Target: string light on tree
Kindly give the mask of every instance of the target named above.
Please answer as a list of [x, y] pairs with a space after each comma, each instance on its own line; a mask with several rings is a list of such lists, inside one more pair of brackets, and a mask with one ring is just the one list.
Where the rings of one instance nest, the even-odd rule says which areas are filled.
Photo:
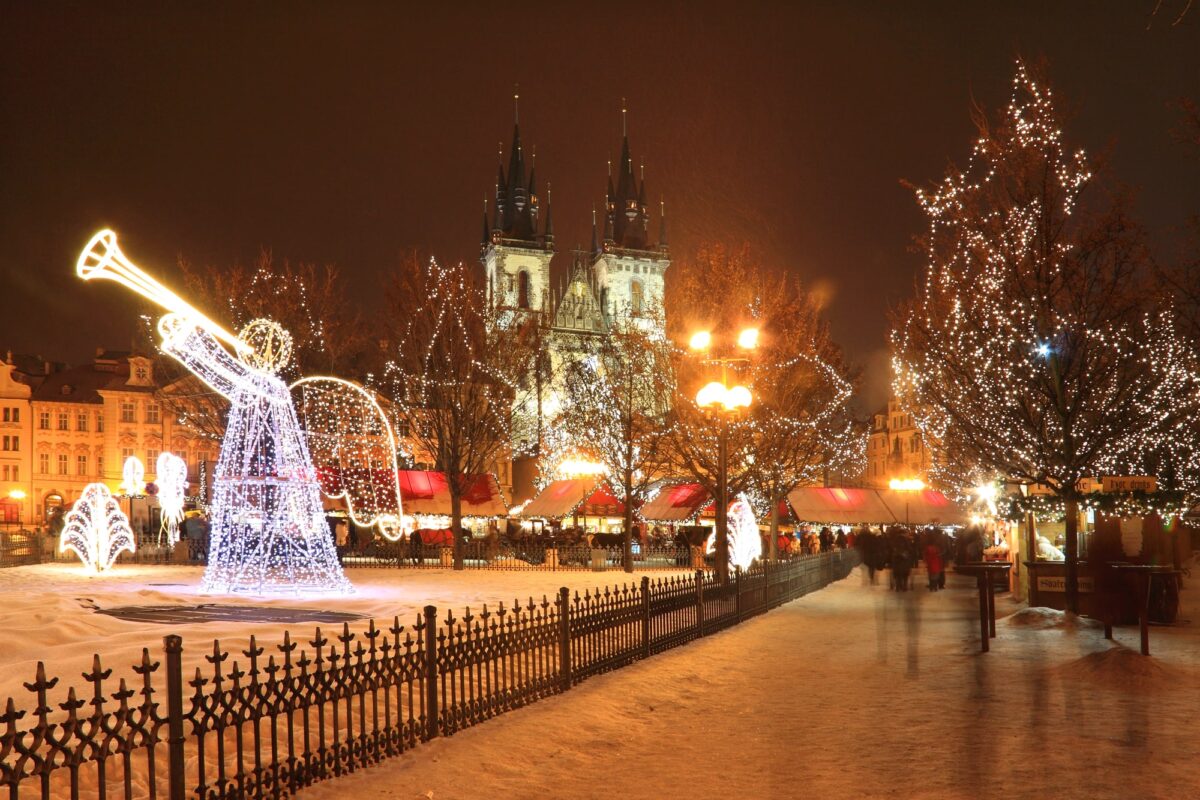
[[104, 484], [95, 483], [87, 485], [66, 517], [64, 527], [60, 535], [59, 552], [73, 551], [80, 559], [88, 573], [101, 573], [110, 569], [121, 552], [135, 553], [136, 545], [128, 519], [121, 510], [118, 501]]
[[1094, 177], [1085, 151], [1067, 147], [1051, 91], [1023, 62], [1018, 62], [1009, 103], [999, 121], [978, 120], [979, 134], [966, 170], [952, 171], [932, 188], [915, 190], [929, 223], [924, 242], [928, 263], [915, 299], [895, 315], [892, 337], [895, 393], [912, 413], [925, 440], [952, 457], [934, 460], [931, 478], [942, 487], [962, 495], [982, 479], [996, 476], [1050, 487], [1066, 509], [1067, 606], [1077, 611], [1077, 528], [1081, 478], [1107, 474], [1136, 474], [1137, 462], [1166, 438], [1195, 395], [1195, 377], [1176, 336], [1171, 308], [1158, 306], [1146, 291], [1149, 266], [1141, 230], [1126, 217], [1124, 205], [1088, 190]]

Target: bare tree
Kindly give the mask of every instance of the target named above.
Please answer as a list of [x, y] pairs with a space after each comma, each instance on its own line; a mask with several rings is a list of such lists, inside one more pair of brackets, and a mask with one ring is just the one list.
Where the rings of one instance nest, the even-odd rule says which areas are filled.
[[613, 316], [608, 335], [598, 343], [595, 355], [575, 362], [566, 368], [564, 405], [557, 425], [571, 444], [585, 450], [606, 468], [624, 506], [623, 564], [626, 572], [632, 572], [632, 528], [635, 503], [644, 500], [651, 486], [661, 477], [669, 413], [674, 394], [671, 344], [662, 334], [661, 311], [649, 310], [637, 316], [625, 311]]
[[1083, 152], [1067, 148], [1049, 86], [1023, 63], [1018, 63], [1011, 102], [994, 126], [983, 114], [976, 117], [979, 132], [969, 168], [950, 172], [941, 183], [915, 192], [929, 219], [929, 230], [921, 242], [929, 261], [914, 300], [894, 312], [892, 337], [897, 393], [913, 412], [920, 428], [946, 455], [942, 477], [953, 482], [973, 473], [1043, 484], [1063, 500], [1066, 523], [1067, 606], [1078, 611], [1077, 536], [1080, 479], [1127, 469], [1178, 413], [1171, 399], [1183, 379], [1172, 360], [1178, 352], [1169, 313], [1154, 310], [1143, 233], [1129, 218], [1123, 204], [1094, 190], [1093, 167]]
[[519, 384], [532, 367], [529, 333], [523, 326], [502, 324], [501, 314], [489, 303], [470, 270], [463, 265], [443, 266], [432, 259], [423, 262], [415, 257], [402, 264], [392, 287], [390, 300], [398, 350], [385, 369], [384, 388], [392, 401], [400, 425], [417, 445], [434, 459], [434, 467], [446, 475], [450, 495], [455, 569], [463, 569], [462, 499], [473, 477], [488, 472], [516, 441], [528, 440], [527, 420], [513, 410], [522, 407]]

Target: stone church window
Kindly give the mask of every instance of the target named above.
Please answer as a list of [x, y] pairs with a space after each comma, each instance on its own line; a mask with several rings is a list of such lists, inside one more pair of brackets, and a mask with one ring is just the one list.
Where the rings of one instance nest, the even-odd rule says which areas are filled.
[[633, 314], [641, 314], [643, 310], [643, 291], [642, 284], [637, 281], [633, 281], [630, 286], [631, 310]]
[[519, 273], [518, 280], [518, 308], [528, 309], [530, 307], [529, 290], [529, 274], [524, 270]]

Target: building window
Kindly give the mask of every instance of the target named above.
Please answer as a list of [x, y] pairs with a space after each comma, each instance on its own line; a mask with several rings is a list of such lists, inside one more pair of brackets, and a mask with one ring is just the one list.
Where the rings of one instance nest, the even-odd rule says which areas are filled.
[[3, 436], [2, 443], [2, 447], [3, 451], [9, 451], [10, 447], [11, 437], [6, 435], [7, 436]]
[[643, 310], [643, 289], [642, 284], [638, 281], [634, 281], [630, 283], [631, 312], [636, 315], [640, 315]]
[[16, 423], [20, 422], [20, 408], [12, 408], [12, 422]]
[[3, 422], [12, 422], [11, 416], [12, 410], [8, 407], [3, 408]]
[[39, 474], [49, 474], [50, 466], [49, 453], [40, 453], [38, 457], [39, 469]]
[[3, 465], [3, 481], [10, 481], [10, 465]]
[[101, 478], [103, 478], [104, 472], [104, 460], [103, 455], [98, 455], [96, 460], [97, 466], [97, 475]]
[[136, 423], [136, 405], [132, 402], [122, 402], [120, 406], [120, 421], [123, 423]]
[[39, 422], [38, 426], [40, 430], [50, 430], [50, 415], [48, 411], [43, 411], [39, 413]]
[[522, 270], [518, 275], [518, 308], [527, 309], [530, 307], [530, 300], [529, 296], [530, 286], [529, 275], [527, 271]]
[[156, 403], [148, 403], [146, 407], [146, 417], [145, 421], [148, 423], [156, 424], [160, 423], [160, 406]]
[[12, 436], [12, 450], [16, 451], [20, 450], [19, 436]]
[[102, 413], [97, 413], [96, 420], [96, 431], [101, 433], [104, 432], [104, 417]]
[[146, 466], [148, 470], [156, 470], [157, 461], [159, 454], [159, 450], [149, 449], [147, 451], [147, 457]]
[[88, 468], [88, 459], [86, 455], [77, 455], [77, 476], [86, 476], [88, 473], [87, 466]]
[[57, 458], [58, 474], [64, 476], [68, 474], [68, 454], [59, 454]]
[[122, 464], [130, 458], [134, 456], [134, 450], [131, 448], [122, 448], [121, 453]]
[[67, 412], [63, 411], [57, 413], [57, 430], [61, 431], [65, 431], [69, 430], [69, 416]]
[[88, 412], [79, 412], [77, 415], [77, 431], [86, 432], [88, 429]]
[[12, 465], [12, 481], [20, 481], [19, 470], [19, 465]]

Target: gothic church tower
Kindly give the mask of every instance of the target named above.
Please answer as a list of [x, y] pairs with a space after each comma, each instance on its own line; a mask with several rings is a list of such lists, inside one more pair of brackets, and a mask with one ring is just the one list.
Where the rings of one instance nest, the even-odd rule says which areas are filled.
[[507, 175], [501, 159], [498, 168], [492, 221], [489, 225], [486, 200], [484, 209], [480, 259], [484, 267], [489, 295], [498, 306], [515, 314], [523, 312], [546, 313], [550, 310], [550, 266], [554, 253], [554, 238], [548, 189], [544, 210], [538, 193], [532, 162], [527, 171], [517, 115], [515, 122]]

